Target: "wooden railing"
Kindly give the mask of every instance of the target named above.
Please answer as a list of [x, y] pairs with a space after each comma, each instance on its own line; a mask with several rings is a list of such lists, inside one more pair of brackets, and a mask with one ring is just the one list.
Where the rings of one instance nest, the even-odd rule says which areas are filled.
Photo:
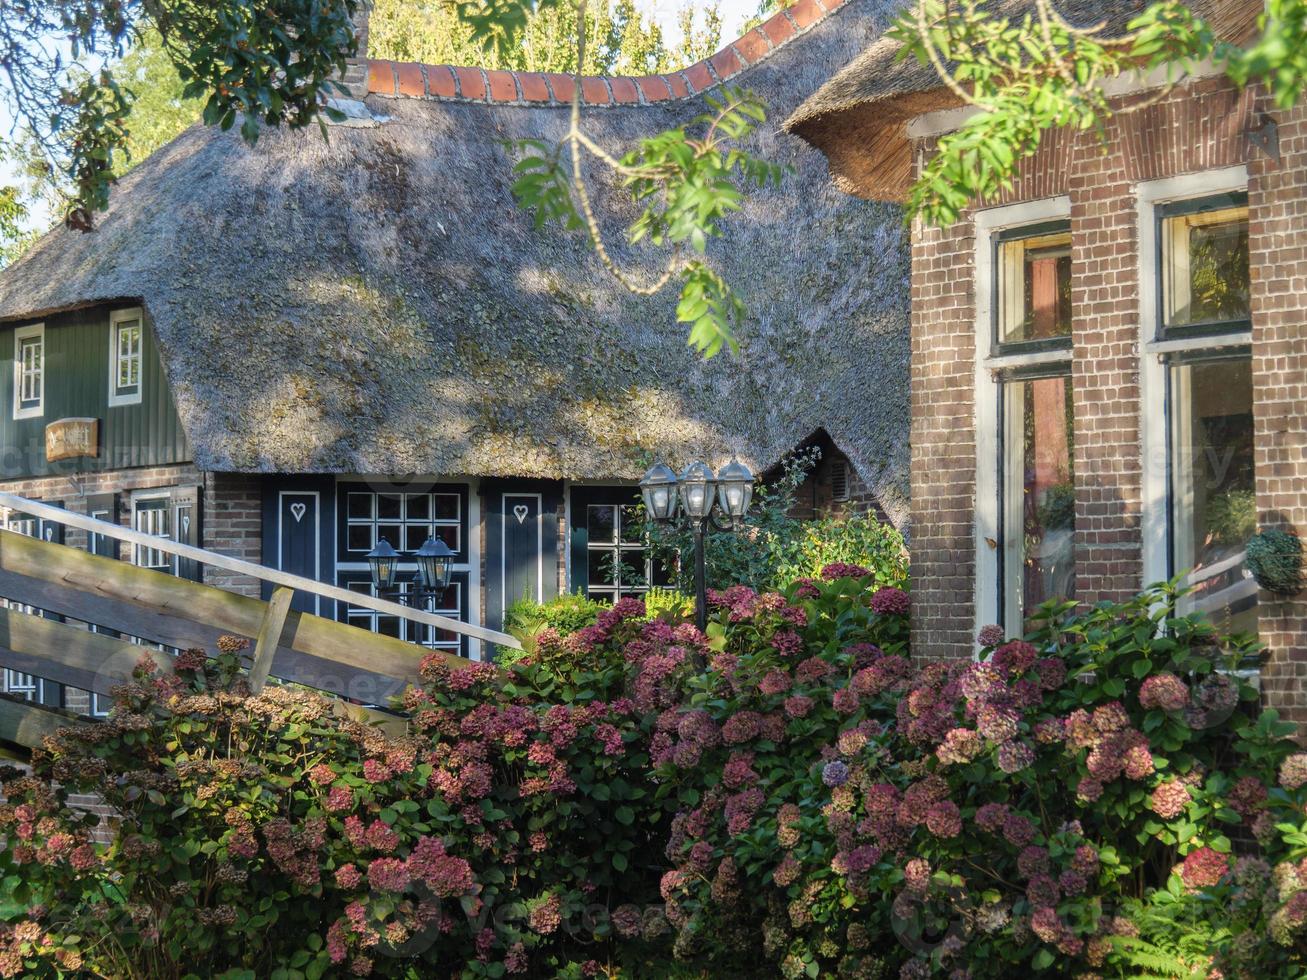
[[[243, 637], [253, 641], [250, 686], [259, 690], [270, 676], [341, 696], [341, 710], [393, 727], [403, 719], [358, 705], [383, 705], [417, 680], [419, 665], [431, 649], [290, 608], [296, 590], [510, 648], [519, 648], [518, 640], [506, 634], [140, 532], [1, 492], [0, 507], [274, 584], [271, 598], [265, 601], [6, 530], [0, 530], [0, 594], [12, 607], [0, 610], [0, 666], [103, 695], [127, 679], [142, 656], [151, 656], [164, 666], [170, 655], [123, 636], [170, 648], [214, 650], [220, 635]], [[68, 720], [66, 714], [0, 695], [0, 739], [30, 747]], [[457, 666], [467, 662], [452, 653], [436, 651]], [[14, 605], [32, 607], [45, 615], [23, 612]]]

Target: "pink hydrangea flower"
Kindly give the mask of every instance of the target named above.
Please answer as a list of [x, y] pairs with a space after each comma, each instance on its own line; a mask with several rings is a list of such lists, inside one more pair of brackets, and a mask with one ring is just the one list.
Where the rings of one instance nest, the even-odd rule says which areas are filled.
[[1201, 847], [1189, 853], [1179, 867], [1179, 873], [1188, 891], [1194, 891], [1215, 886], [1229, 870], [1229, 861], [1228, 857], [1208, 847]]
[[841, 562], [826, 564], [820, 571], [820, 577], [827, 581], [845, 578], [864, 578], [872, 576], [872, 571], [862, 566]]
[[784, 711], [789, 718], [802, 718], [808, 715], [814, 705], [813, 698], [803, 695], [796, 695], [788, 698], [784, 701]]
[[905, 615], [910, 611], [911, 603], [910, 597], [905, 591], [892, 587], [882, 587], [873, 594], [870, 601], [871, 610], [880, 615]]
[[1186, 786], [1178, 780], [1172, 779], [1162, 783], [1154, 790], [1149, 799], [1149, 805], [1152, 810], [1165, 820], [1172, 820], [1179, 816], [1191, 801], [1191, 796]]
[[959, 808], [951, 801], [946, 800], [938, 802], [931, 806], [926, 815], [926, 825], [928, 830], [937, 837], [946, 838], [956, 837], [961, 831], [961, 820]]

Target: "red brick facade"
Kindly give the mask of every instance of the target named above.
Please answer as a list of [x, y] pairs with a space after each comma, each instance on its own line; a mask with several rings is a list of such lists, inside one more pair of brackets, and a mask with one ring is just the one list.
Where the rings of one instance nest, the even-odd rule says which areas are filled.
[[[1077, 586], [1084, 601], [1123, 598], [1143, 586], [1142, 531], [1144, 468], [1141, 417], [1139, 182], [1246, 164], [1248, 172], [1257, 507], [1259, 524], [1307, 533], [1307, 143], [1307, 109], [1278, 112], [1280, 162], [1255, 148], [1245, 134], [1261, 125], [1269, 108], [1214, 78], [1178, 90], [1150, 110], [1119, 116], [1109, 124], [1105, 143], [1091, 133], [1055, 133], [1028, 165], [1014, 190], [995, 205], [1069, 196], [1072, 249], [1072, 355]], [[976, 288], [976, 226], [970, 216], [949, 229], [914, 227], [912, 289], [912, 533], [915, 649], [927, 656], [970, 656], [974, 648], [976, 551]], [[1268, 700], [1307, 724], [1307, 597], [1284, 599], [1260, 594], [1260, 634], [1272, 652], [1262, 680]], [[929, 152], [929, 140], [918, 140], [918, 150]]]
[[[1268, 106], [1258, 107], [1278, 119], [1280, 164], [1256, 153], [1249, 162], [1250, 242], [1254, 318], [1252, 351], [1254, 378], [1258, 518], [1262, 525], [1281, 528], [1307, 537], [1307, 107], [1300, 105], [1290, 112], [1276, 112]], [[1273, 651], [1261, 681], [1268, 700], [1301, 725], [1307, 723], [1307, 596], [1285, 598], [1262, 592], [1259, 621], [1262, 640]]]

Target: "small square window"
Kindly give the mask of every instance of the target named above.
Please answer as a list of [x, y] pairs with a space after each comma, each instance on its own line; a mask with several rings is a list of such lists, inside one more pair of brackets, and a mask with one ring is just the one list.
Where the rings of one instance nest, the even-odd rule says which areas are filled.
[[1247, 330], [1250, 326], [1250, 272], [1248, 242], [1248, 210], [1244, 193], [1177, 203], [1160, 209], [1161, 336], [1207, 335]]
[[1072, 329], [1071, 286], [1071, 234], [1066, 221], [1009, 230], [996, 237], [996, 305], [995, 342], [999, 349], [1015, 346], [1067, 346]]
[[377, 494], [376, 498], [377, 504], [377, 515], [379, 520], [402, 519], [402, 494]]

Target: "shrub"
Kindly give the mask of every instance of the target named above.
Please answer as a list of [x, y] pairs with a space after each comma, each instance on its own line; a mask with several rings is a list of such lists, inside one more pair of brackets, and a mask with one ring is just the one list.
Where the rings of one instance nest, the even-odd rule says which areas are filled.
[[570, 635], [594, 624], [598, 616], [609, 606], [605, 603], [593, 600], [580, 593], [563, 593], [541, 604], [525, 596], [512, 604], [505, 610], [504, 630], [522, 643], [523, 649], [519, 651], [506, 648], [498, 651], [496, 659], [501, 666], [508, 666], [536, 652], [538, 635], [547, 628], [562, 636]]
[[907, 553], [903, 537], [893, 526], [882, 523], [870, 514], [855, 514], [840, 518], [826, 518], [797, 524], [786, 536], [778, 537], [771, 547], [773, 571], [765, 586], [774, 589], [783, 589], [801, 578], [817, 578], [824, 567], [840, 563], [864, 567], [872, 572], [870, 580], [873, 584], [906, 588], [908, 573]]
[[[721, 634], [725, 644], [689, 701], [700, 730], [718, 733], [687, 758], [679, 742], [658, 755], [661, 777], [683, 805], [667, 852], [676, 865], [664, 890], [680, 930], [676, 946], [708, 963], [725, 962], [758, 941], [781, 975], [875, 976], [895, 966], [902, 976], [1006, 977], [1055, 967], [1060, 975], [1140, 975], [1142, 966], [1170, 955], [1193, 958], [1194, 933], [1205, 934], [1203, 973], [1213, 957], [1241, 976], [1295, 975], [1302, 959], [1307, 900], [1306, 838], [1301, 797], [1274, 786], [1276, 767], [1294, 749], [1272, 712], [1253, 724], [1237, 707], [1256, 693], [1227, 671], [1253, 653], [1250, 641], [1224, 638], [1198, 619], [1173, 616], [1175, 589], [1161, 586], [1127, 603], [1105, 604], [1076, 616], [1050, 605], [1031, 638], [999, 644], [987, 661], [909, 665], [897, 617], [905, 604], [894, 591], [853, 594], [841, 580], [795, 588], [802, 642], [788, 640], [789, 625], [747, 614], [753, 599], [740, 593], [726, 618], [744, 617], [746, 627]], [[1280, 853], [1270, 909], [1254, 898], [1269, 878], [1258, 858], [1233, 859], [1238, 842], [1255, 840]], [[1228, 921], [1241, 921], [1243, 936], [1259, 936], [1278, 920], [1286, 944], [1270, 950], [1227, 930]], [[1185, 934], [1158, 926], [1198, 893], [1183, 916]], [[1307, 789], [1306, 754], [1300, 771], [1288, 761], [1292, 793]], [[1141, 921], [1154, 935], [1140, 939]]]
[[[508, 671], [476, 663], [453, 669], [436, 655], [422, 665], [423, 683], [405, 694], [410, 730], [401, 738], [331, 714], [332, 705], [310, 692], [273, 686], [249, 696], [235, 642], [214, 662], [191, 650], [177, 659], [175, 674], [159, 675], [147, 660], [119, 691], [108, 722], [61, 730], [35, 758], [33, 775], [6, 771], [0, 829], [8, 841], [0, 864], [22, 880], [13, 896], [24, 911], [0, 937], [0, 976], [36, 976], [81, 971], [110, 977], [412, 975], [412, 970], [461, 971], [463, 976], [576, 976], [596, 958], [638, 969], [665, 925], [659, 914], [660, 851], [671, 818], [648, 784], [647, 728], [678, 694], [663, 684], [660, 663], [679, 663], [702, 638], [696, 629], [645, 620], [643, 604], [625, 599], [565, 642], [546, 629], [544, 650], [571, 647], [574, 669], [564, 677], [529, 658]], [[107, 848], [92, 841], [96, 818], [67, 804], [75, 793], [98, 793], [119, 816]], [[621, 652], [643, 643], [647, 657], [630, 666]]]
[[673, 623], [686, 622], [693, 619], [695, 611], [695, 600], [693, 596], [678, 591], [653, 587], [642, 597], [646, 608], [646, 617], [652, 619], [661, 619]]
[[[411, 718], [402, 737], [335, 716], [316, 694], [274, 687], [250, 697], [232, 643], [213, 662], [189, 651], [166, 677], [143, 665], [106, 723], [61, 731], [35, 759], [33, 775], [4, 774], [0, 866], [20, 905], [0, 935], [0, 974], [146, 976], [689, 976], [1010, 977], [1015, 975], [1297, 977], [1307, 965], [1307, 760], [1273, 712], [1249, 713], [1256, 692], [1233, 671], [1257, 659], [1253, 641], [1219, 635], [1201, 619], [1177, 616], [1173, 584], [1085, 611], [1050, 603], [1026, 639], [1008, 640], [987, 629], [985, 660], [914, 664], [908, 652], [909, 596], [856, 564], [834, 563], [778, 594], [738, 586], [714, 593], [707, 635], [625, 598], [569, 637], [543, 627], [534, 652], [507, 669], [429, 659], [401, 704]], [[121, 817], [106, 848], [91, 841], [93, 819], [67, 805], [69, 793], [99, 792]]]

